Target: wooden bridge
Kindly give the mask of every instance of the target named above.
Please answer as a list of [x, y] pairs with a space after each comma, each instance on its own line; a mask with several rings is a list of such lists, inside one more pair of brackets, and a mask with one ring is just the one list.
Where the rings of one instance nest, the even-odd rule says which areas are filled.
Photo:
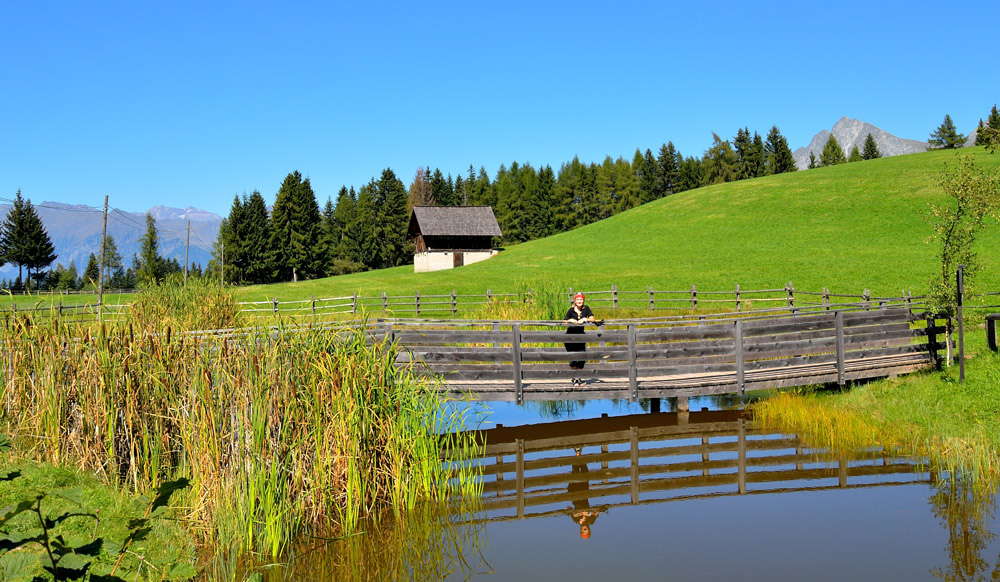
[[[902, 306], [885, 306], [873, 309], [843, 309], [792, 313], [734, 314], [610, 321], [581, 335], [570, 336], [572, 342], [586, 343], [586, 356], [563, 349], [568, 337], [554, 322], [382, 321], [372, 333], [396, 340], [400, 348], [399, 365], [411, 365], [416, 372], [442, 378], [441, 391], [451, 397], [473, 397], [486, 400], [632, 399], [738, 393], [769, 388], [821, 384], [844, 384], [850, 381], [889, 377], [939, 365], [950, 353], [949, 322]], [[573, 387], [570, 380], [582, 374], [568, 367], [568, 362], [586, 357], [585, 386]]]
[[710, 497], [890, 485], [931, 481], [932, 477], [917, 460], [896, 458], [883, 451], [869, 451], [853, 459], [804, 448], [795, 436], [764, 432], [739, 410], [705, 412], [645, 414], [485, 430], [477, 434], [485, 445], [483, 457], [478, 460], [483, 476], [482, 512], [477, 519], [495, 521], [578, 513], [584, 510], [603, 512], [614, 507]]

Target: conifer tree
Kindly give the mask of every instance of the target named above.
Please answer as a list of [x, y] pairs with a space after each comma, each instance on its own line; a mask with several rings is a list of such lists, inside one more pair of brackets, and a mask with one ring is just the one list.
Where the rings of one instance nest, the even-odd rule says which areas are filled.
[[873, 136], [869, 133], [868, 133], [865, 140], [861, 156], [865, 160], [881, 158], [882, 155]]
[[797, 171], [795, 160], [786, 138], [782, 135], [776, 125], [773, 125], [769, 132], [764, 145], [765, 157], [765, 173], [770, 175], [788, 172]]
[[826, 167], [846, 162], [846, 157], [835, 136], [830, 135], [820, 155], [820, 165]]
[[818, 167], [817, 159], [816, 158], [814, 152], [810, 151], [809, 158], [810, 160], [808, 165], [808, 169], [814, 169]]
[[654, 158], [650, 149], [647, 149], [644, 154], [640, 154], [638, 149], [633, 164], [633, 168], [637, 174], [640, 197], [640, 204], [644, 204], [662, 197], [661, 189], [663, 184], [660, 174], [660, 168]]
[[704, 172], [703, 183], [707, 185], [734, 181], [738, 179], [737, 157], [728, 140], [723, 141], [718, 135], [713, 132], [713, 144], [706, 152], [702, 161]]
[[337, 254], [341, 259], [354, 264], [369, 266], [367, 255], [369, 234], [368, 229], [374, 214], [370, 192], [368, 186], [363, 186], [357, 193], [352, 186], [347, 197], [338, 197], [335, 214], [344, 225], [341, 241], [337, 249]]
[[456, 205], [463, 206], [469, 206], [468, 195], [468, 190], [467, 185], [461, 174], [457, 174], [454, 181], [453, 198]]
[[[614, 171], [615, 205], [612, 210], [615, 213], [622, 212], [638, 205], [639, 194], [636, 176], [629, 161], [620, 156], [614, 161]], [[683, 187], [683, 181], [681, 167], [679, 166], [676, 180], [673, 185], [674, 192], [679, 192]]]
[[995, 152], [1000, 145], [1000, 113], [998, 113], [997, 106], [994, 104], [987, 119], [985, 127], [983, 131], [983, 145], [987, 146], [988, 151]]
[[352, 186], [350, 190], [343, 186], [338, 194], [334, 210], [334, 219], [340, 230], [340, 235], [336, 242], [334, 255], [338, 260], [359, 264], [360, 248], [355, 246], [348, 238], [349, 234], [357, 234], [356, 219], [356, 202], [357, 196]]
[[224, 261], [226, 266], [225, 273], [227, 282], [243, 282], [245, 268], [248, 262], [245, 246], [246, 227], [243, 217], [243, 204], [239, 195], [235, 195], [229, 214], [220, 226], [218, 237], [221, 242], [220, 249], [225, 247], [225, 256]]
[[659, 168], [659, 174], [662, 184], [660, 189], [664, 195], [669, 195], [676, 192], [680, 171], [680, 160], [679, 155], [673, 143], [669, 142], [661, 147], [657, 160]]
[[320, 211], [308, 177], [303, 179], [300, 172], [296, 171], [287, 175], [278, 192], [271, 215], [271, 247], [274, 253], [274, 263], [278, 281], [286, 281], [312, 277], [322, 268], [322, 262], [315, 255], [316, 243], [319, 235]]
[[146, 213], [146, 230], [140, 239], [140, 251], [137, 264], [136, 273], [139, 280], [150, 283], [162, 279], [165, 270], [162, 258], [159, 253], [159, 247], [158, 234], [155, 221], [151, 214]]
[[439, 168], [436, 167], [429, 180], [432, 199], [434, 200], [436, 205], [443, 206], [452, 206], [456, 205], [454, 197], [453, 186], [451, 182], [450, 177], [446, 179]]
[[705, 171], [703, 162], [693, 156], [689, 156], [684, 159], [681, 169], [680, 181], [681, 185], [678, 191], [683, 191], [698, 188], [703, 183]]
[[87, 263], [82, 276], [81, 287], [91, 287], [96, 288], [98, 284], [99, 272], [98, 260], [94, 253], [90, 253]]
[[852, 163], [850, 162], [855, 162], [862, 161], [863, 159], [862, 155], [857, 145], [851, 147], [850, 153], [848, 156], [847, 162]]
[[50, 265], [56, 258], [51, 240], [30, 200], [23, 198], [19, 189], [0, 229], [0, 255], [3, 263], [17, 264], [19, 269], [18, 281], [22, 279], [22, 267], [27, 270], [26, 284], [30, 287], [31, 278], [41, 279], [40, 270]]
[[495, 183], [495, 187], [497, 200], [496, 205], [496, 217], [506, 243], [518, 243], [524, 240], [519, 219], [521, 210], [517, 187], [513, 174], [519, 170], [516, 160], [509, 171], [503, 163], [499, 168]]
[[526, 226], [526, 233], [529, 240], [546, 237], [553, 233], [552, 200], [556, 184], [555, 174], [551, 166], [546, 165], [538, 171], [533, 195], [529, 197], [526, 209], [530, 220]]
[[957, 130], [950, 116], [946, 113], [943, 123], [930, 136], [928, 143], [932, 149], [953, 149], [962, 147], [965, 141], [965, 136], [957, 132]]
[[985, 130], [986, 128], [982, 118], [980, 118], [976, 131], [976, 137], [973, 145], [978, 146], [985, 145], [987, 138], [985, 134]]
[[376, 184], [373, 199], [375, 204], [376, 268], [383, 268], [401, 265], [412, 259], [412, 251], [407, 240], [407, 228], [409, 216], [407, 206], [407, 192], [405, 187], [390, 168], [385, 168]]
[[408, 195], [408, 207], [411, 208], [415, 206], [431, 206], [435, 205], [434, 199], [426, 170], [422, 167], [418, 167], [415, 174], [414, 179], [409, 188]]
[[246, 263], [243, 267], [244, 280], [251, 284], [269, 283], [273, 280], [275, 270], [271, 245], [270, 221], [266, 203], [262, 195], [258, 190], [254, 190], [248, 198], [244, 199], [242, 204], [243, 240]]

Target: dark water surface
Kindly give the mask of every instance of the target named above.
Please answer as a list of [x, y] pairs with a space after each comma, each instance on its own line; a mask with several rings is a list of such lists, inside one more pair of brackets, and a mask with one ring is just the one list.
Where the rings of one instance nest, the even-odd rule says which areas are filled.
[[1000, 548], [993, 496], [979, 494], [961, 483], [941, 482], [916, 460], [895, 458], [873, 450], [842, 459], [804, 447], [795, 436], [765, 432], [737, 409], [723, 410], [731, 401], [691, 399], [691, 412], [671, 411], [676, 403], [654, 405], [607, 402], [492, 404], [493, 412], [486, 420], [486, 455], [477, 461], [483, 469], [483, 496], [473, 507], [444, 516], [416, 519], [309, 552], [290, 571], [270, 573], [269, 579], [562, 580], [993, 580], [1000, 577]]

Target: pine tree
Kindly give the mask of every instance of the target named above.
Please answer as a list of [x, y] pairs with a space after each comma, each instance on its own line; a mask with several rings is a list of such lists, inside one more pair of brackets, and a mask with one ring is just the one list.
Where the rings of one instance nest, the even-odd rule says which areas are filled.
[[810, 151], [809, 158], [810, 160], [808, 165], [808, 169], [814, 169], [818, 167], [817, 159], [816, 158], [814, 152]]
[[681, 169], [680, 179], [681, 185], [678, 189], [678, 192], [698, 188], [703, 183], [705, 171], [703, 162], [693, 156], [689, 156], [684, 159]]
[[777, 126], [774, 124], [769, 132], [764, 146], [765, 156], [765, 173], [771, 175], [795, 171], [797, 171], [795, 160], [786, 138], [781, 133]]
[[713, 131], [713, 144], [706, 152], [702, 161], [704, 170], [703, 183], [707, 185], [734, 181], [738, 179], [737, 157], [728, 140], [724, 141]]
[[495, 183], [497, 200], [496, 207], [496, 216], [500, 229], [503, 234], [503, 240], [507, 243], [517, 243], [525, 240], [521, 228], [520, 219], [520, 202], [517, 189], [517, 185], [512, 174], [518, 170], [518, 165], [515, 161], [509, 171], [503, 163], [499, 168]]
[[987, 119], [983, 134], [982, 145], [987, 146], [988, 151], [995, 152], [1000, 145], [1000, 113], [998, 113], [997, 106], [994, 104]]
[[358, 264], [359, 248], [355, 248], [347, 238], [352, 229], [356, 232], [354, 224], [356, 217], [356, 196], [353, 187], [349, 190], [343, 186], [338, 194], [334, 210], [334, 219], [340, 230], [340, 235], [336, 242], [334, 254], [337, 260], [349, 262]]
[[461, 174], [457, 174], [454, 183], [454, 200], [456, 205], [463, 206], [469, 206], [468, 197], [468, 190], [467, 185]]
[[739, 128], [736, 136], [733, 141], [732, 146], [736, 156], [737, 174], [737, 179], [745, 179], [757, 177], [762, 160], [763, 152], [755, 152], [753, 142], [750, 137], [748, 128]]
[[[30, 201], [23, 198], [19, 189], [0, 229], [0, 258], [3, 263], [17, 264], [19, 269], [18, 281], [22, 280], [23, 268], [27, 270], [27, 280], [29, 287], [31, 278], [40, 279], [39, 271], [50, 265], [55, 259], [54, 247], [42, 222]], [[34, 270], [35, 276], [31, 276]]]
[[243, 238], [244, 251], [247, 263], [243, 267], [244, 280], [251, 284], [269, 283], [273, 280], [274, 272], [273, 252], [270, 246], [271, 242], [270, 221], [266, 203], [262, 195], [257, 189], [248, 198], [244, 199], [242, 204]]
[[429, 181], [432, 198], [438, 206], [452, 206], [456, 205], [454, 197], [453, 186], [450, 180], [450, 176], [446, 179], [439, 168], [436, 168], [432, 174]]
[[98, 259], [94, 253], [90, 253], [87, 263], [82, 276], [81, 287], [87, 287], [96, 288], [98, 284], [99, 272]]
[[164, 273], [163, 260], [159, 253], [158, 234], [154, 219], [151, 214], [146, 213], [146, 231], [140, 239], [140, 251], [137, 264], [136, 275], [140, 281], [149, 282], [155, 282], [161, 279]]
[[385, 168], [375, 186], [375, 233], [377, 268], [394, 267], [405, 263], [412, 258], [412, 250], [407, 240], [407, 228], [409, 217], [407, 206], [407, 192], [405, 187], [390, 168]]
[[985, 125], [982, 118], [980, 118], [976, 131], [976, 137], [973, 145], [977, 146], [986, 145], [987, 137], [985, 133], [986, 126]]
[[855, 162], [862, 161], [863, 159], [862, 155], [857, 145], [851, 146], [850, 154], [848, 155], [847, 162], [852, 163], [850, 162]]
[[675, 147], [671, 141], [661, 147], [657, 159], [657, 163], [659, 167], [659, 175], [662, 182], [660, 189], [663, 195], [669, 195], [675, 193], [678, 182], [680, 172], [679, 155]]
[[245, 247], [246, 227], [244, 222], [243, 205], [240, 197], [236, 195], [231, 206], [230, 213], [220, 226], [219, 235], [225, 249], [225, 263], [226, 267], [225, 274], [228, 282], [244, 282], [244, 269], [249, 261]]
[[862, 159], [867, 160], [881, 158], [882, 155], [873, 136], [868, 132], [863, 147], [862, 154]]
[[835, 136], [830, 135], [820, 155], [820, 165], [826, 167], [846, 162], [846, 157]]
[[546, 237], [553, 233], [552, 201], [556, 183], [555, 174], [551, 167], [547, 165], [538, 171], [533, 194], [529, 197], [526, 210], [530, 220], [526, 225], [526, 234], [529, 240]]
[[312, 277], [321, 269], [322, 263], [315, 255], [316, 242], [319, 235], [320, 211], [308, 177], [303, 179], [300, 172], [296, 171], [287, 175], [278, 192], [271, 216], [271, 245], [274, 255], [274, 264], [278, 280], [285, 281]]
[[54, 246], [39, 216], [28, 199], [24, 205], [24, 224], [27, 237], [26, 242], [27, 260], [25, 264], [30, 278], [41, 280], [44, 276], [41, 270], [51, 265], [57, 256], [54, 251]]
[[946, 114], [943, 123], [939, 126], [935, 132], [931, 134], [927, 144], [933, 149], [953, 149], [962, 147], [965, 141], [965, 136], [957, 132], [957, 130], [950, 116]]
[[75, 261], [71, 260], [69, 266], [65, 269], [60, 271], [57, 277], [53, 277], [55, 280], [55, 288], [61, 290], [68, 290], [70, 291], [78, 289], [78, 273]]

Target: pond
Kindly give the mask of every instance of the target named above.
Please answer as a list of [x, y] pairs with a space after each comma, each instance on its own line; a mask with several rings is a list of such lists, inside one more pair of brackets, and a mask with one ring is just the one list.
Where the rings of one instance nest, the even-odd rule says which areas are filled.
[[267, 579], [553, 580], [705, 580], [737, 578], [741, 580], [990, 580], [1000, 576], [1000, 553], [993, 495], [984, 495], [960, 481], [942, 481], [917, 459], [899, 458], [874, 449], [839, 458], [804, 446], [795, 435], [768, 432], [754, 424], [733, 399], [703, 398], [689, 401], [690, 411], [676, 411], [677, 402], [629, 402], [491, 403], [484, 423], [485, 449], [481, 459], [483, 495], [445, 513], [426, 511], [368, 528], [368, 533], [346, 540], [308, 545], [291, 565], [270, 570]]

